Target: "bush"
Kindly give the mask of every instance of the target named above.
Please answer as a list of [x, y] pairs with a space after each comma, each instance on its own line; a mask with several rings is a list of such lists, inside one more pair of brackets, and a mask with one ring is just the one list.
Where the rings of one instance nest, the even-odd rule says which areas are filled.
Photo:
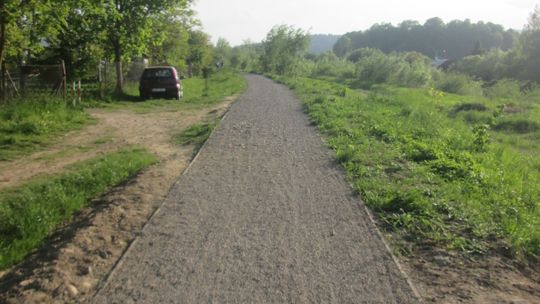
[[491, 98], [519, 98], [521, 95], [520, 88], [520, 84], [517, 80], [503, 79], [496, 82], [492, 85], [488, 87], [484, 90], [486, 97]]
[[453, 73], [451, 72], [449, 73], [439, 73], [435, 83], [436, 88], [440, 90], [445, 92], [458, 94], [463, 95], [482, 96], [483, 94], [481, 83], [464, 74]]

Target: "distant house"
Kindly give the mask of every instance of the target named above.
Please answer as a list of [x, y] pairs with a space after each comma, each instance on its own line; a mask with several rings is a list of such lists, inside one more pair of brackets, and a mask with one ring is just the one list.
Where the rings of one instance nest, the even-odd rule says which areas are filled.
[[444, 70], [448, 70], [450, 67], [455, 61], [453, 60], [442, 58], [436, 56], [434, 60], [432, 62], [432, 66], [436, 67], [436, 68]]

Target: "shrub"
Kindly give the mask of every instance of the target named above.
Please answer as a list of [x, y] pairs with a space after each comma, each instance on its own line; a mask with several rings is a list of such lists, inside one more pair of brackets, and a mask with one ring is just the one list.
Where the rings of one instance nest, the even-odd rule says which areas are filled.
[[519, 98], [521, 95], [520, 88], [520, 84], [517, 80], [503, 79], [496, 82], [492, 85], [488, 87], [484, 90], [486, 97], [491, 98]]
[[483, 91], [480, 82], [474, 80], [468, 76], [464, 74], [452, 73], [439, 73], [438, 78], [435, 82], [436, 88], [440, 90], [445, 92], [458, 94], [464, 95], [483, 96]]

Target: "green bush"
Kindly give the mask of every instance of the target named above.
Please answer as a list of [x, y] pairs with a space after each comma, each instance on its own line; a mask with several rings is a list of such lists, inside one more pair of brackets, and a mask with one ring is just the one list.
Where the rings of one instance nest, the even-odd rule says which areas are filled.
[[474, 80], [470, 77], [464, 74], [452, 73], [439, 73], [437, 78], [435, 81], [435, 87], [440, 90], [445, 92], [463, 95], [479, 96], [483, 96], [483, 91], [480, 82]]
[[504, 98], [509, 99], [520, 98], [522, 94], [521, 93], [520, 84], [517, 80], [503, 79], [496, 82], [492, 85], [486, 88], [485, 89], [485, 96], [492, 99], [499, 98]]

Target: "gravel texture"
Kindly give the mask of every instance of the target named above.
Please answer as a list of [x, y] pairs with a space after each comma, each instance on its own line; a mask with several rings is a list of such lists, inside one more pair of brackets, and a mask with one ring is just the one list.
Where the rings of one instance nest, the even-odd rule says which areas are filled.
[[363, 204], [353, 193], [342, 171], [335, 162], [332, 152], [325, 146], [290, 90], [260, 76], [248, 76], [249, 89], [233, 106], [190, 167], [174, 186], [161, 208], [155, 214], [93, 298], [94, 303], [416, 303], [418, 299], [389, 252]]

